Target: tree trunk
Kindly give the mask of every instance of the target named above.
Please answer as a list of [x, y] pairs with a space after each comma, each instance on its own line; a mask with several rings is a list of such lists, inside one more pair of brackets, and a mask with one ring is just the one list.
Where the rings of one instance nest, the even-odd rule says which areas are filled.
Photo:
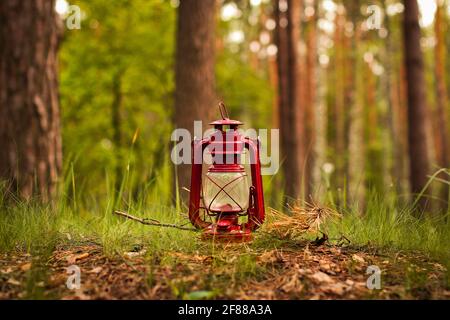
[[[446, 70], [446, 80], [447, 96], [450, 97], [450, 67], [448, 64], [445, 70]], [[450, 16], [446, 14], [443, 14], [442, 16], [446, 26], [447, 26], [447, 31], [449, 30], [450, 22]], [[450, 48], [450, 33], [447, 32], [446, 34], [445, 41], [447, 49], [448, 48]], [[450, 7], [450, 1], [448, 0], [444, 0], [444, 3], [448, 9], [449, 5]]]
[[306, 26], [306, 45], [307, 49], [306, 58], [305, 97], [304, 107], [305, 111], [305, 150], [306, 164], [304, 170], [304, 192], [307, 200], [309, 200], [312, 196], [314, 184], [314, 171], [316, 158], [315, 149], [316, 138], [315, 133], [316, 129], [315, 110], [316, 102], [317, 80], [317, 26], [318, 14], [317, 16], [318, 5], [316, 4], [314, 8], [314, 14], [307, 19]]
[[[326, 72], [323, 67], [319, 65], [315, 71], [316, 85], [316, 92], [314, 100], [315, 117], [314, 144], [315, 156], [313, 177], [314, 175], [314, 181], [313, 185], [317, 188], [317, 196], [320, 201], [324, 201], [328, 190], [324, 190], [323, 171], [323, 166], [326, 161], [327, 139], [327, 132], [328, 122], [326, 102], [327, 89], [326, 84], [327, 81]], [[315, 4], [316, 16], [319, 17], [324, 14], [322, 4], [318, 0]], [[316, 35], [317, 39], [316, 44], [316, 49], [319, 50], [318, 41], [323, 35], [323, 32], [320, 28], [316, 28]]]
[[0, 5], [0, 167], [0, 180], [6, 180], [9, 190], [27, 199], [37, 195], [44, 201], [49, 199], [55, 193], [58, 176], [61, 170], [62, 160], [57, 70], [58, 30], [58, 18], [55, 11], [55, 2], [51, 0], [35, 0], [31, 1], [15, 0], [1, 0]]
[[[281, 157], [285, 183], [284, 188], [285, 196], [296, 199], [300, 196], [301, 188], [301, 182], [300, 171], [303, 161], [300, 138], [302, 139], [303, 116], [300, 107], [299, 91], [298, 44], [300, 37], [300, 0], [282, 0], [276, 1], [276, 20], [277, 24], [276, 35], [276, 42], [278, 47], [277, 64], [278, 68], [279, 100], [279, 113], [281, 144]], [[287, 10], [282, 10], [281, 6], [287, 6]]]
[[[436, 98], [435, 123], [434, 127], [436, 132], [436, 154], [438, 166], [442, 168], [450, 168], [449, 145], [449, 135], [450, 135], [448, 123], [448, 98], [446, 84], [446, 76], [445, 72], [447, 64], [446, 63], [446, 56], [447, 50], [445, 40], [446, 28], [444, 19], [445, 9], [443, 1], [438, 1], [435, 22], [435, 36], [436, 40], [435, 53], [435, 68]], [[441, 196], [442, 200], [448, 200], [449, 194], [449, 185], [443, 185], [441, 191]], [[445, 174], [441, 178], [445, 179]]]
[[380, 140], [380, 116], [378, 108], [376, 92], [377, 88], [376, 77], [372, 70], [372, 66], [365, 62], [363, 71], [364, 75], [364, 87], [365, 99], [364, 104], [366, 108], [366, 156], [367, 162], [365, 167], [366, 171], [366, 183], [368, 190], [375, 191], [379, 194], [383, 194], [384, 174], [384, 161], [381, 147], [379, 142]]
[[[425, 93], [424, 68], [423, 57], [420, 45], [421, 36], [421, 32], [419, 24], [419, 12], [417, 0], [404, 0], [405, 11], [404, 12], [404, 24], [403, 28], [404, 34], [404, 45], [408, 103], [408, 132], [411, 190], [413, 194], [419, 194], [426, 184], [429, 171], [429, 159], [428, 154], [426, 125], [427, 113]], [[421, 197], [420, 204], [421, 209], [425, 209], [427, 201], [426, 197]]]
[[[409, 177], [410, 168], [409, 159], [408, 133], [409, 129], [408, 118], [408, 101], [406, 71], [406, 67], [404, 63], [400, 63], [398, 73], [397, 72], [398, 80], [398, 87], [397, 96], [399, 100], [398, 119], [398, 125], [400, 132], [400, 141], [402, 149], [402, 156], [403, 154], [402, 163], [403, 167], [402, 173], [403, 179], [402, 188], [405, 194], [411, 189], [411, 185]], [[403, 51], [401, 59], [405, 59], [404, 58], [405, 53]], [[408, 196], [406, 201], [410, 200]]]
[[[273, 98], [272, 107], [272, 128], [280, 128], [280, 124], [279, 117], [280, 114], [279, 109], [279, 99], [277, 90], [279, 81], [278, 78], [278, 72], [277, 60], [276, 56], [270, 56], [268, 60], [269, 76], [270, 82], [273, 89], [275, 93]], [[270, 201], [273, 205], [282, 203], [280, 191], [282, 188], [281, 178], [280, 175], [276, 175], [271, 179], [270, 188]]]
[[[174, 123], [176, 128], [188, 129], [193, 137], [193, 129], [194, 121], [199, 120], [203, 121], [203, 130], [208, 129], [208, 124], [217, 109], [215, 94], [215, 6], [216, 0], [181, 0], [178, 10], [178, 18], [175, 75], [175, 98]], [[190, 187], [190, 166], [184, 164], [177, 167], [178, 188]], [[188, 195], [180, 191], [183, 200], [188, 200]]]
[[334, 81], [335, 91], [334, 112], [335, 126], [334, 149], [334, 155], [336, 167], [335, 182], [338, 189], [337, 206], [340, 207], [345, 207], [344, 190], [346, 181], [345, 177], [346, 171], [346, 126], [345, 99], [346, 84], [345, 56], [346, 52], [345, 25], [347, 21], [345, 14], [338, 10], [336, 15], [335, 22], [334, 47], [335, 51]]
[[364, 173], [365, 165], [364, 124], [364, 105], [361, 94], [363, 90], [363, 76], [362, 72], [354, 72], [363, 68], [362, 59], [359, 53], [361, 30], [359, 21], [360, 7], [360, 1], [356, 0], [346, 3], [349, 17], [353, 25], [353, 35], [351, 38], [351, 47], [349, 54], [349, 78], [347, 99], [346, 106], [350, 109], [349, 114], [348, 137], [348, 163], [347, 167], [348, 177], [348, 193], [351, 200], [356, 202], [360, 208], [364, 208], [365, 204], [365, 177]]
[[[392, 157], [390, 165], [390, 174], [391, 182], [397, 195], [404, 193], [403, 187], [404, 183], [404, 159], [405, 155], [404, 152], [401, 126], [400, 117], [400, 99], [398, 94], [399, 80], [399, 73], [397, 64], [398, 48], [396, 33], [394, 31], [397, 26], [389, 15], [385, 15], [385, 24], [388, 35], [385, 40], [386, 45], [383, 58], [386, 71], [384, 74], [384, 93], [387, 100], [388, 107], [388, 111], [387, 115], [388, 119], [390, 149], [389, 151]], [[386, 2], [383, 8], [386, 12]]]

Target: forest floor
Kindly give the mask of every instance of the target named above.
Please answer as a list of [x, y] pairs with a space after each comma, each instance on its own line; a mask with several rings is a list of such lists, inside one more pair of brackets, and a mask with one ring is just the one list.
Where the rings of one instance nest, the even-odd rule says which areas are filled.
[[[253, 235], [252, 241], [243, 243], [226, 243], [201, 239], [201, 232], [178, 228], [190, 222], [173, 207], [131, 208], [128, 212], [144, 221], [157, 221], [156, 225], [150, 226], [111, 213], [110, 208], [103, 210], [72, 210], [28, 205], [10, 207], [0, 218], [0, 299], [326, 299], [450, 299], [450, 219], [418, 220], [407, 210], [397, 210], [374, 198], [368, 205], [363, 216], [349, 212], [341, 214], [327, 207], [293, 207], [288, 214], [271, 209], [267, 213], [266, 221]], [[79, 288], [71, 288], [78, 280]], [[168, 223], [173, 227], [164, 227]]]
[[[450, 299], [450, 291], [446, 277], [447, 272], [444, 266], [419, 252], [411, 251], [398, 251], [394, 253], [368, 246], [355, 246], [348, 243], [338, 245], [327, 242], [319, 245], [307, 240], [286, 243], [273, 250], [250, 248], [248, 244], [217, 244], [212, 255], [210, 251], [201, 249], [192, 254], [180, 251], [156, 252], [144, 245], [131, 246], [127, 251], [105, 256], [102, 246], [94, 240], [59, 242], [50, 251], [32, 255], [18, 251], [0, 254], [0, 299], [218, 299]], [[80, 289], [68, 290], [66, 283], [69, 276], [67, 268], [76, 264], [81, 270]], [[367, 289], [368, 266], [378, 266], [381, 271], [381, 289]]]

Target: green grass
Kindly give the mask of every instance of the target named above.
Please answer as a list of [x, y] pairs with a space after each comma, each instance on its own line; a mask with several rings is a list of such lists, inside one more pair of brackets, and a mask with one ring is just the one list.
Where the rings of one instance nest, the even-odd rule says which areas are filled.
[[[222, 282], [236, 284], [249, 278], [257, 279], [266, 271], [256, 263], [257, 253], [283, 246], [284, 242], [260, 232], [253, 243], [242, 245], [237, 253], [225, 252], [220, 244], [202, 242], [196, 233], [173, 229], [142, 225], [113, 215], [113, 209], [123, 209], [134, 215], [150, 218], [169, 223], [184, 224], [189, 222], [174, 207], [157, 204], [157, 198], [133, 201], [119, 193], [118, 199], [110, 194], [97, 202], [79, 200], [83, 198], [78, 195], [76, 204], [71, 200], [62, 196], [52, 205], [42, 205], [36, 201], [7, 203], [0, 194], [0, 252], [24, 251], [40, 258], [28, 273], [27, 288], [27, 298], [44, 298], [42, 290], [37, 284], [45, 280], [46, 276], [45, 262], [57, 244], [82, 244], [88, 241], [101, 245], [105, 254], [111, 257], [132, 251], [137, 247], [143, 247], [147, 250], [146, 259], [151, 269], [154, 264], [176, 265], [177, 259], [166, 253], [175, 251], [187, 254], [199, 254], [211, 256], [213, 260], [211, 274], [205, 276], [204, 287], [212, 289], [204, 292], [188, 292], [186, 284], [174, 281], [171, 285], [175, 296], [187, 299], [199, 296], [212, 297], [218, 294], [217, 283]], [[413, 216], [413, 206], [400, 206], [392, 196], [384, 197], [372, 193], [368, 198], [364, 211], [355, 206], [347, 208], [340, 219], [327, 223], [324, 229], [333, 240], [345, 235], [351, 241], [351, 245], [375, 247], [391, 253], [416, 250], [421, 251], [450, 269], [450, 219], [446, 216], [418, 219]], [[225, 276], [217, 276], [213, 273], [225, 268], [233, 271]], [[154, 281], [150, 272], [147, 280], [150, 285]], [[407, 276], [412, 279], [417, 276], [411, 273]]]
[[[60, 202], [54, 206], [42, 205], [32, 202], [21, 202], [11, 205], [1, 204], [0, 227], [0, 250], [4, 252], [19, 249], [29, 252], [53, 247], [57, 242], [73, 242], [91, 240], [101, 244], [106, 254], [111, 255], [131, 249], [135, 244], [144, 244], [154, 252], [171, 251], [191, 252], [207, 248], [213, 252], [221, 249], [212, 244], [208, 246], [196, 240], [197, 234], [175, 229], [146, 226], [112, 215], [111, 201], [106, 201], [104, 206], [98, 205], [92, 210], [78, 206], [77, 210]], [[372, 193], [363, 212], [351, 208], [344, 212], [342, 219], [326, 225], [326, 230], [332, 238], [337, 238], [342, 234], [351, 240], [353, 244], [370, 244], [382, 247], [405, 250], [420, 250], [433, 255], [441, 260], [450, 260], [450, 220], [447, 216], [419, 219], [413, 217], [411, 208], [406, 207], [402, 208]], [[179, 224], [187, 223], [186, 219], [177, 212], [174, 207], [158, 205], [147, 205], [141, 203], [129, 204], [127, 209], [131, 214], [148, 217], [164, 222]], [[253, 244], [258, 247], [276, 247], [278, 242], [273, 239], [262, 237]]]
[[400, 206], [373, 193], [368, 200], [365, 210], [362, 212], [353, 208], [344, 213], [342, 218], [337, 221], [328, 224], [326, 227], [332, 238], [339, 238], [342, 234], [351, 240], [352, 244], [361, 245], [366, 245], [380, 249], [392, 253], [400, 251], [419, 251], [440, 262], [447, 268], [447, 281], [450, 285], [450, 220], [448, 215], [435, 216], [430, 215], [420, 219], [414, 217], [414, 210], [412, 206]]
[[61, 228], [61, 215], [58, 211], [53, 209], [49, 206], [41, 206], [34, 204], [19, 203], [14, 206], [2, 206], [0, 217], [0, 251], [7, 252], [16, 249], [24, 250], [28, 252], [40, 251], [44, 248], [50, 248], [53, 246]]

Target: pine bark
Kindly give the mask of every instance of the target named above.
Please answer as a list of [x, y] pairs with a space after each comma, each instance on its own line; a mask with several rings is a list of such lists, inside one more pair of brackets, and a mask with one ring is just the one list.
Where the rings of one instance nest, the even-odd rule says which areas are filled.
[[[275, 92], [272, 103], [272, 128], [280, 128], [280, 124], [279, 117], [280, 114], [279, 109], [279, 99], [277, 90], [279, 81], [278, 78], [278, 71], [277, 60], [276, 56], [272, 56], [268, 58], [269, 77], [271, 85], [274, 92]], [[281, 203], [281, 198], [280, 200], [281, 195], [279, 191], [282, 189], [281, 176], [279, 175], [275, 175], [272, 180], [270, 186], [270, 199], [271, 203]]]
[[367, 189], [375, 191], [379, 194], [383, 194], [384, 176], [385, 178], [384, 165], [384, 159], [379, 141], [380, 141], [380, 134], [379, 130], [381, 121], [380, 120], [380, 113], [378, 109], [377, 98], [376, 94], [377, 90], [377, 80], [372, 68], [369, 64], [365, 64], [364, 69], [364, 87], [365, 99], [364, 103], [366, 110], [366, 156], [367, 162], [366, 167], [367, 185]]
[[[402, 187], [406, 194], [411, 187], [409, 176], [410, 169], [409, 160], [408, 132], [409, 131], [408, 116], [408, 107], [407, 86], [406, 71], [406, 67], [404, 63], [400, 63], [398, 75], [398, 87], [397, 96], [399, 100], [398, 119], [398, 125], [400, 132], [400, 142], [402, 149], [402, 154], [403, 156], [402, 163], [404, 167], [402, 171], [403, 179], [403, 183]], [[404, 51], [401, 58], [404, 59]]]
[[[215, 14], [216, 0], [181, 0], [178, 10], [177, 40], [176, 49], [175, 78], [175, 96], [174, 119], [175, 128], [189, 129], [193, 138], [194, 121], [203, 121], [203, 131], [210, 127], [208, 125], [217, 109], [215, 93]], [[183, 187], [190, 188], [190, 165], [183, 164], [176, 167], [179, 191], [184, 201], [189, 197], [185, 192], [179, 190]]]
[[345, 206], [345, 200], [342, 196], [346, 193], [343, 192], [345, 185], [347, 145], [346, 128], [347, 125], [345, 109], [346, 77], [345, 57], [346, 53], [345, 25], [347, 20], [344, 12], [339, 9], [338, 8], [335, 20], [334, 46], [335, 54], [334, 79], [335, 94], [334, 109], [335, 130], [334, 143], [334, 155], [336, 167], [335, 179], [336, 187], [340, 190], [338, 195], [337, 204], [338, 207]]
[[[435, 72], [436, 94], [436, 108], [434, 114], [434, 120], [436, 148], [436, 154], [438, 166], [441, 168], [450, 168], [449, 141], [450, 133], [448, 123], [448, 107], [449, 109], [448, 97], [446, 85], [446, 76], [445, 72], [447, 65], [446, 56], [447, 50], [445, 41], [446, 27], [444, 19], [445, 9], [443, 1], [438, 1], [438, 4], [435, 19], [435, 36], [436, 40], [435, 53]], [[441, 191], [441, 197], [444, 201], [448, 200], [449, 194], [449, 189], [448, 185], [443, 185]], [[441, 178], [446, 179], [445, 174]]]
[[314, 184], [314, 172], [316, 157], [316, 148], [315, 150], [316, 138], [315, 134], [316, 128], [316, 116], [315, 112], [317, 89], [317, 71], [317, 23], [318, 17], [317, 12], [318, 6], [316, 5], [313, 15], [308, 18], [306, 22], [306, 46], [307, 50], [306, 55], [306, 64], [305, 69], [306, 73], [305, 82], [305, 100], [304, 104], [305, 114], [305, 152], [306, 162], [304, 174], [304, 192], [307, 200], [309, 200], [312, 196]]
[[58, 178], [62, 164], [62, 157], [57, 69], [57, 55], [59, 39], [58, 28], [59, 19], [54, 9], [55, 0], [35, 0], [31, 1], [13, 0], [1, 0], [0, 5], [0, 167], [0, 179], [6, 181], [7, 187], [11, 192], [27, 199], [38, 195], [44, 201], [50, 199], [55, 192]]
[[[427, 110], [425, 92], [424, 69], [423, 55], [420, 44], [421, 36], [421, 32], [419, 24], [419, 12], [417, 0], [404, 0], [404, 20], [403, 25], [405, 62], [407, 85], [408, 109], [408, 132], [409, 152], [411, 192], [416, 195], [420, 194], [427, 182], [430, 168], [427, 141], [427, 130], [426, 126]], [[422, 196], [419, 202], [421, 209], [425, 209], [427, 198]]]
[[[396, 34], [394, 30], [397, 25], [389, 15], [385, 15], [385, 23], [388, 34], [385, 41], [386, 46], [384, 53], [384, 63], [386, 71], [384, 74], [384, 94], [387, 100], [388, 107], [388, 111], [387, 115], [388, 119], [390, 150], [389, 151], [392, 156], [390, 167], [390, 175], [391, 181], [398, 195], [406, 192], [403, 187], [405, 183], [405, 158], [404, 145], [402, 137], [404, 133], [402, 130], [402, 124], [400, 120], [400, 110], [399, 83], [400, 82], [399, 69], [397, 64], [398, 60], [398, 47]], [[387, 5], [384, 3], [384, 10], [386, 10]]]
[[[327, 91], [326, 83], [327, 81], [327, 70], [320, 65], [315, 71], [316, 85], [316, 93], [314, 99], [315, 120], [314, 141], [315, 158], [314, 163], [313, 179], [314, 183], [313, 184], [317, 189], [318, 193], [317, 195], [320, 201], [325, 201], [325, 197], [326, 193], [323, 188], [323, 166], [326, 162], [327, 138], [327, 133], [328, 121], [326, 101]], [[322, 16], [324, 11], [321, 2], [315, 2], [316, 16], [318, 17]], [[320, 28], [316, 28], [317, 45], [318, 40], [323, 36], [323, 32]]]
[[346, 106], [350, 109], [349, 113], [348, 146], [348, 153], [349, 155], [347, 168], [348, 176], [348, 193], [351, 200], [356, 201], [362, 209], [365, 204], [365, 195], [366, 191], [365, 184], [365, 167], [364, 122], [364, 104], [362, 100], [361, 94], [363, 90], [362, 72], [354, 72], [362, 69], [362, 58], [359, 53], [360, 42], [361, 38], [361, 31], [359, 19], [360, 5], [360, 1], [357, 0], [346, 3], [349, 17], [353, 25], [353, 35], [351, 38], [351, 48], [349, 51], [349, 78], [347, 99]]
[[[301, 181], [300, 170], [303, 164], [303, 155], [302, 144], [299, 140], [303, 138], [303, 115], [300, 108], [300, 90], [298, 60], [299, 56], [298, 47], [298, 42], [300, 38], [300, 8], [301, 2], [298, 0], [282, 0], [276, 1], [276, 20], [277, 24], [276, 33], [276, 41], [278, 48], [277, 62], [278, 70], [278, 82], [279, 112], [281, 147], [281, 158], [284, 177], [284, 192], [285, 196], [296, 199], [300, 196], [301, 190]], [[287, 4], [287, 10], [280, 10], [280, 3]]]

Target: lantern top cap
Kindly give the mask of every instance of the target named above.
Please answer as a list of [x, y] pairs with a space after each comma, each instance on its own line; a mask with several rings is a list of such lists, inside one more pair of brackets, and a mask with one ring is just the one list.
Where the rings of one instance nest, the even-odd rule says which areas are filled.
[[229, 117], [227, 109], [224, 103], [220, 101], [219, 106], [219, 110], [222, 117], [222, 119], [211, 122], [210, 125], [217, 126], [226, 126], [224, 125], [236, 126], [243, 125], [243, 123], [241, 121], [229, 119]]
[[220, 119], [222, 120], [217, 120], [210, 123], [210, 125], [218, 126], [221, 125], [243, 125], [243, 123], [237, 120], [225, 119]]

